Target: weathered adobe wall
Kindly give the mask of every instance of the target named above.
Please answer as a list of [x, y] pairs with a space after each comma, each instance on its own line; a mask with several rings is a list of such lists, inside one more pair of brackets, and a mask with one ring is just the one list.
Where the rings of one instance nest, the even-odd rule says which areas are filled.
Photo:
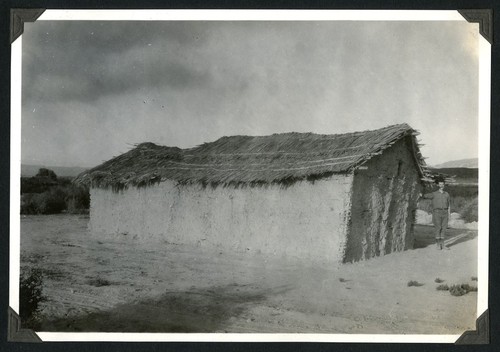
[[358, 169], [354, 175], [351, 215], [347, 238], [345, 262], [357, 261], [408, 249], [413, 248], [414, 237], [413, 228], [420, 184], [419, 176], [415, 162], [409, 146], [410, 140], [404, 139], [396, 143], [382, 154], [371, 159], [364, 165], [368, 169]]
[[165, 240], [169, 242], [195, 244], [235, 251], [253, 251], [277, 255], [295, 256], [313, 260], [342, 261], [345, 245], [346, 217], [351, 198], [352, 176], [336, 175], [330, 178], [309, 182], [298, 182], [287, 188], [282, 188], [278, 185], [239, 188], [229, 187], [203, 188], [199, 185], [180, 186], [170, 181], [146, 188], [132, 188], [116, 193], [101, 189], [91, 189], [90, 225], [92, 232], [103, 234], [127, 234], [131, 236], [137, 236], [139, 240]]

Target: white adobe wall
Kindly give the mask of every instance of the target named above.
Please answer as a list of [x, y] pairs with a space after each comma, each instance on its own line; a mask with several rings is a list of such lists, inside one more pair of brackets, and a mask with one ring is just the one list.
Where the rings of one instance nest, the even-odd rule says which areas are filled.
[[155, 186], [143, 188], [130, 188], [119, 193], [114, 193], [109, 190], [91, 189], [90, 225], [92, 232], [102, 234], [126, 233], [142, 240], [165, 240], [170, 242], [196, 244], [236, 251], [253, 251], [271, 254], [293, 256], [314, 260], [342, 261], [344, 251], [347, 215], [351, 200], [352, 176], [335, 175], [326, 179], [318, 180], [313, 183], [305, 181], [296, 183], [288, 188], [282, 188], [278, 185], [270, 185], [266, 187], [254, 187], [236, 188], [231, 187], [203, 188], [199, 185], [180, 186], [171, 181], [164, 182]]

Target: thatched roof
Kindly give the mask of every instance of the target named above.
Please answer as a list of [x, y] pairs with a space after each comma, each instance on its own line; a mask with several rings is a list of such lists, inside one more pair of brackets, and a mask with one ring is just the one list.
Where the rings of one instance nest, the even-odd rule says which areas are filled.
[[79, 175], [74, 182], [94, 187], [121, 189], [130, 186], [143, 186], [167, 180], [173, 180], [183, 184], [196, 183], [207, 185], [259, 185], [273, 183], [289, 184], [301, 180], [313, 180], [339, 173], [349, 173], [371, 158], [405, 137], [409, 139], [421, 177], [426, 177], [426, 166], [417, 146], [416, 135], [419, 133], [406, 124], [398, 124], [375, 130], [333, 135], [322, 135], [310, 133], [285, 133], [266, 136], [239, 136], [223, 137], [215, 141], [189, 149], [161, 146], [151, 143], [140, 143], [133, 149]]

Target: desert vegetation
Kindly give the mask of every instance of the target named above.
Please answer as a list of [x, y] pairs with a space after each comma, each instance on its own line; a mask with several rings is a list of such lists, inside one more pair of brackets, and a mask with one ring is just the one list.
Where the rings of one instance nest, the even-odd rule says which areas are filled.
[[477, 287], [473, 286], [471, 286], [468, 284], [458, 284], [456, 285], [452, 285], [449, 289], [451, 295], [456, 296], [461, 296], [466, 294], [470, 292], [477, 292]]
[[41, 317], [41, 303], [47, 300], [43, 293], [43, 274], [42, 270], [38, 268], [22, 267], [21, 269], [20, 286], [20, 316], [24, 327], [35, 329], [39, 326]]
[[419, 287], [424, 285], [424, 284], [414, 280], [412, 280], [407, 283], [408, 288], [409, 287]]
[[84, 213], [88, 212], [90, 201], [89, 190], [82, 186], [73, 185], [71, 177], [58, 177], [52, 170], [41, 168], [36, 176], [30, 177], [21, 177], [21, 214], [27, 215], [30, 214], [55, 214], [64, 212], [76, 214]]
[[439, 291], [449, 291], [449, 286], [446, 284], [442, 284], [440, 285], [439, 285], [435, 288]]
[[470, 292], [477, 292], [477, 288], [476, 286], [472, 286], [466, 283], [462, 284], [457, 284], [449, 286], [446, 284], [442, 284], [436, 287], [436, 290], [441, 291], [449, 291], [449, 293], [453, 296], [462, 296]]

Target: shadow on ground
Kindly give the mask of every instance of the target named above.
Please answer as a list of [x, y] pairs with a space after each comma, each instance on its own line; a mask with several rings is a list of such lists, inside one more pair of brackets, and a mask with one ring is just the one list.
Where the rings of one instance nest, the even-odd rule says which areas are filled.
[[[414, 249], [424, 248], [430, 245], [435, 245], [436, 243], [434, 232], [434, 227], [427, 225], [415, 225], [414, 230], [415, 240], [414, 245]], [[445, 235], [445, 243], [447, 247], [451, 247], [455, 245], [477, 237], [477, 230], [460, 229], [456, 229], [448, 228]]]
[[287, 289], [283, 288], [265, 292], [256, 290], [248, 285], [240, 285], [233, 284], [223, 287], [215, 287], [200, 289], [194, 289], [184, 292], [165, 292], [161, 297], [117, 306], [113, 310], [93, 313], [84, 316], [60, 318], [54, 320], [40, 322], [39, 331], [78, 332], [173, 332], [182, 333], [199, 332], [224, 332], [225, 324], [229, 319], [243, 315], [249, 304], [264, 301], [268, 295], [286, 291]]

